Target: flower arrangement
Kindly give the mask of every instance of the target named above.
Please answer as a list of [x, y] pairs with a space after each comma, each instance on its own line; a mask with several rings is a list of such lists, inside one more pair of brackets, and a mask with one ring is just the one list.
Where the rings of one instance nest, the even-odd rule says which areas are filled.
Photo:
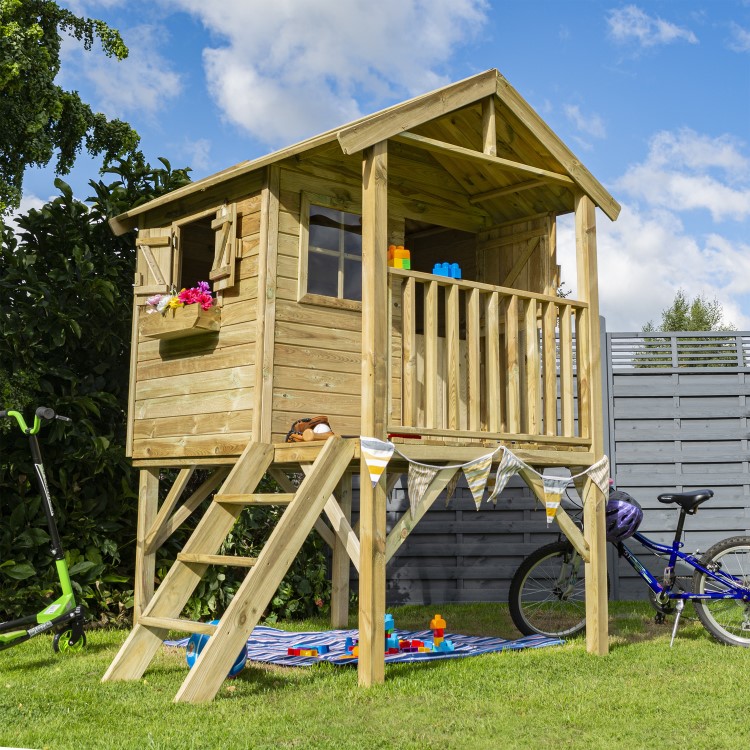
[[209, 283], [201, 280], [195, 287], [188, 289], [184, 288], [177, 292], [174, 286], [169, 294], [158, 294], [148, 298], [146, 302], [149, 308], [148, 313], [158, 312], [163, 314], [168, 310], [192, 304], [199, 304], [202, 310], [209, 310], [213, 305], [213, 300]]

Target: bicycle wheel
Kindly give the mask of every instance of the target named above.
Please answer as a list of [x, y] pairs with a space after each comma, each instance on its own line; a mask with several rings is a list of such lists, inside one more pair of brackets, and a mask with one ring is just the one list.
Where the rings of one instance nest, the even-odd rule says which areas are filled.
[[543, 546], [525, 558], [512, 579], [509, 594], [509, 611], [516, 628], [525, 635], [539, 634], [554, 637], [572, 636], [584, 630], [585, 626], [584, 575], [584, 562], [569, 542], [565, 540]]
[[[694, 607], [701, 622], [713, 637], [722, 643], [735, 646], [750, 647], [750, 602], [739, 599], [693, 600]], [[732, 576], [747, 589], [750, 596], [750, 536], [728, 538], [709, 548], [701, 560], [702, 565], [713, 572], [719, 571]], [[700, 571], [696, 571], [693, 577], [693, 589], [694, 593], [729, 592], [728, 588]]]

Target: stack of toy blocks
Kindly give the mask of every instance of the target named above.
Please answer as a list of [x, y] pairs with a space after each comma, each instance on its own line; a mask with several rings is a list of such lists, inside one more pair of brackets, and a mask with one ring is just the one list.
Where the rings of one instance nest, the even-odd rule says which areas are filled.
[[390, 614], [385, 614], [385, 653], [386, 655], [399, 653], [399, 639], [394, 636], [395, 624], [393, 616]]
[[390, 245], [388, 249], [388, 267], [410, 270], [410, 251], [406, 249], [402, 246]]
[[442, 651], [447, 652], [455, 650], [452, 641], [444, 639], [446, 622], [441, 616], [440, 614], [436, 614], [430, 623], [430, 628], [433, 633], [433, 651]]

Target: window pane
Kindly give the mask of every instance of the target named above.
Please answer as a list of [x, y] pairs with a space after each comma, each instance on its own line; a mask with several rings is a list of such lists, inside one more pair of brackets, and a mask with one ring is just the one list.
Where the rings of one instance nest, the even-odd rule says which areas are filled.
[[308, 276], [307, 291], [310, 293], [334, 297], [338, 297], [338, 257], [317, 253], [310, 249], [308, 256]]
[[361, 301], [362, 297], [362, 266], [360, 261], [347, 259], [344, 263], [344, 297], [352, 300]]

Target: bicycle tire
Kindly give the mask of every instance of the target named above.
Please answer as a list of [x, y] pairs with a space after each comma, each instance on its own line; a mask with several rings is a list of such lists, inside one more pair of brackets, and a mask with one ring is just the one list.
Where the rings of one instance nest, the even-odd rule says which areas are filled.
[[[540, 547], [525, 558], [514, 575], [509, 589], [509, 613], [516, 627], [524, 635], [540, 634], [550, 637], [571, 637], [585, 630], [585, 595], [584, 562], [568, 541], [562, 540]], [[570, 571], [570, 576], [563, 590], [560, 576], [566, 576], [563, 566], [575, 565]]]
[[[736, 599], [714, 599], [712, 600], [693, 600], [694, 609], [701, 623], [714, 638], [723, 644], [750, 648], [750, 602]], [[710, 547], [701, 559], [702, 566], [710, 569], [715, 566], [728, 573], [741, 579], [750, 592], [750, 536], [739, 536], [725, 539]], [[693, 577], [693, 591], [698, 594], [713, 591], [726, 591], [727, 588], [700, 571], [696, 570]]]

